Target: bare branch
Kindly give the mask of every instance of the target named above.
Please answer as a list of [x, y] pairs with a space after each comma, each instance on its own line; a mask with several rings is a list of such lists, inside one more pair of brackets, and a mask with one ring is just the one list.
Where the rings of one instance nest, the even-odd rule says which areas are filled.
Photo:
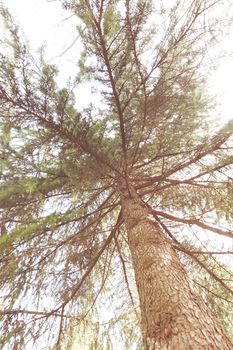
[[193, 219], [186, 219], [175, 216], [164, 212], [155, 210], [151, 208], [150, 207], [150, 211], [153, 215], [157, 216], [161, 216], [169, 220], [186, 224], [191, 225], [196, 225], [206, 230], [211, 231], [220, 235], [228, 237], [233, 238], [233, 233], [230, 231], [222, 230], [222, 229], [211, 226], [203, 222], [202, 222], [195, 218]]

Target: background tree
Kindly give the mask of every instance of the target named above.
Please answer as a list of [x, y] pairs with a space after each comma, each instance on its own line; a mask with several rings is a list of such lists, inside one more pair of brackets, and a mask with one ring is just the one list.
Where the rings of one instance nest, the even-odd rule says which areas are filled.
[[[206, 49], [227, 23], [215, 15], [221, 8], [221, 1], [179, 1], [158, 6], [151, 1], [82, 0], [63, 2], [63, 6], [73, 12], [77, 17], [79, 34], [84, 44], [76, 80], [60, 90], [56, 83], [57, 68], [44, 62], [43, 53], [37, 61], [32, 57], [8, 11], [1, 6], [1, 13], [8, 33], [4, 52], [0, 57], [1, 189], [0, 195], [1, 217], [1, 268], [0, 276], [2, 305], [1, 318], [1, 348], [6, 349], [43, 348], [68, 349], [78, 345], [81, 321], [95, 336], [90, 341], [89, 348], [114, 349], [113, 332], [118, 332], [114, 322], [119, 321], [122, 328], [120, 337], [125, 341], [124, 348], [167, 349], [231, 349], [232, 345], [219, 322], [202, 297], [209, 301], [206, 284], [196, 281], [202, 292], [194, 285], [187, 264], [187, 259], [194, 261], [209, 277], [216, 288], [227, 294], [226, 304], [232, 294], [229, 271], [226, 279], [211, 252], [209, 259], [205, 259], [207, 247], [195, 239], [195, 228], [202, 236], [206, 230], [214, 236], [232, 238], [232, 123], [219, 127], [213, 111], [213, 101], [205, 91], [207, 71]], [[84, 110], [79, 110], [75, 97], [75, 88], [87, 79], [93, 82], [101, 98], [101, 108], [92, 104]], [[101, 329], [98, 316], [107, 300], [120, 295], [122, 300], [113, 302], [108, 308], [114, 315], [114, 321]], [[137, 335], [138, 314], [139, 310], [142, 342]], [[131, 302], [131, 307], [122, 305], [126, 300]], [[131, 334], [124, 337], [125, 331]]]

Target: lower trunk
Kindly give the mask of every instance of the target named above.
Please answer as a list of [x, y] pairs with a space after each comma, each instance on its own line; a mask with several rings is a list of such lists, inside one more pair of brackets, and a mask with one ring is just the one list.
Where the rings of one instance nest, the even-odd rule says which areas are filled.
[[182, 266], [170, 241], [166, 237], [157, 223], [149, 219], [147, 209], [142, 206], [138, 200], [134, 199], [122, 199], [124, 217], [128, 233], [128, 238], [140, 301], [143, 340], [145, 349], [150, 350], [201, 350], [205, 349], [220, 350], [228, 350], [233, 349], [233, 345], [224, 333], [223, 329], [198, 293]]

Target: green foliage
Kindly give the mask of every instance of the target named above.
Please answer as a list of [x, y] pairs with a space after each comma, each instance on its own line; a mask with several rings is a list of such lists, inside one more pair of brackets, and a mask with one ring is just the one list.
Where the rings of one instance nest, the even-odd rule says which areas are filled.
[[[213, 235], [215, 226], [224, 225], [228, 238], [232, 229], [232, 121], [218, 130], [218, 121], [213, 119], [214, 101], [208, 94], [204, 72], [209, 69], [205, 56], [211, 33], [202, 25], [210, 1], [194, 1], [186, 6], [180, 0], [167, 7], [151, 1], [61, 1], [77, 18], [77, 28], [84, 47], [72, 82], [61, 89], [57, 84], [58, 68], [46, 62], [42, 48], [38, 58], [32, 57], [26, 43], [8, 11], [0, 5], [6, 31], [5, 50], [0, 53], [0, 152], [0, 220], [1, 224], [0, 247], [0, 285], [1, 349], [41, 349], [41, 341], [49, 349], [74, 349], [81, 342], [84, 332], [92, 333], [82, 348], [112, 350], [121, 346], [125, 349], [142, 349], [138, 313], [138, 299], [126, 236], [122, 226], [122, 189], [119, 183], [123, 182], [163, 218], [163, 225], [173, 232], [169, 238], [178, 236], [185, 248], [184, 230], [194, 241], [191, 220], [208, 225]], [[201, 273], [197, 278], [210, 291], [204, 296], [217, 312], [226, 329], [232, 330], [226, 310], [228, 295]], [[93, 83], [103, 104], [98, 109], [93, 100], [87, 109], [79, 108], [79, 96], [76, 89], [87, 80]], [[223, 280], [229, 275], [222, 268], [211, 265], [214, 274]], [[221, 294], [224, 299], [216, 304], [213, 299], [214, 294]], [[100, 318], [107, 310], [110, 316], [101, 323]], [[165, 213], [172, 215], [173, 219], [169, 220]], [[216, 26], [224, 22], [217, 19]], [[226, 287], [232, 288], [228, 280]]]
[[120, 28], [120, 15], [115, 6], [111, 4], [107, 7], [107, 8], [104, 14], [103, 26], [104, 28], [104, 35], [107, 37], [112, 37], [118, 33]]
[[[206, 270], [200, 268], [198, 265], [194, 264], [192, 271], [192, 277], [197, 283], [200, 288], [204, 298], [208, 304], [215, 313], [219, 319], [226, 330], [230, 338], [233, 339], [233, 317], [231, 305], [233, 301], [232, 300], [232, 296], [229, 290], [224, 289], [222, 285], [215, 280]], [[218, 276], [220, 280], [225, 281], [229, 281], [230, 288], [232, 288], [232, 274], [233, 273], [229, 272], [228, 266], [222, 263], [217, 260], [212, 256], [206, 256], [204, 257], [200, 255], [201, 260], [208, 269], [210, 271]]]

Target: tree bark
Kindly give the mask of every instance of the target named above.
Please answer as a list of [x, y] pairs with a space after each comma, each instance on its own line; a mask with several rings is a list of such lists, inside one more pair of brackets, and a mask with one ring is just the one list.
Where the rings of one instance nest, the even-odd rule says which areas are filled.
[[196, 288], [184, 269], [171, 242], [163, 232], [158, 223], [149, 218], [149, 214], [147, 209], [138, 199], [127, 198], [123, 196], [122, 201], [123, 214], [128, 234], [128, 243], [131, 252], [137, 287], [139, 295], [141, 312], [141, 323], [144, 346], [146, 350], [205, 350], [209, 349], [216, 350], [229, 350], [233, 349], [233, 345], [225, 333], [215, 316], [207, 306], [199, 294]]

